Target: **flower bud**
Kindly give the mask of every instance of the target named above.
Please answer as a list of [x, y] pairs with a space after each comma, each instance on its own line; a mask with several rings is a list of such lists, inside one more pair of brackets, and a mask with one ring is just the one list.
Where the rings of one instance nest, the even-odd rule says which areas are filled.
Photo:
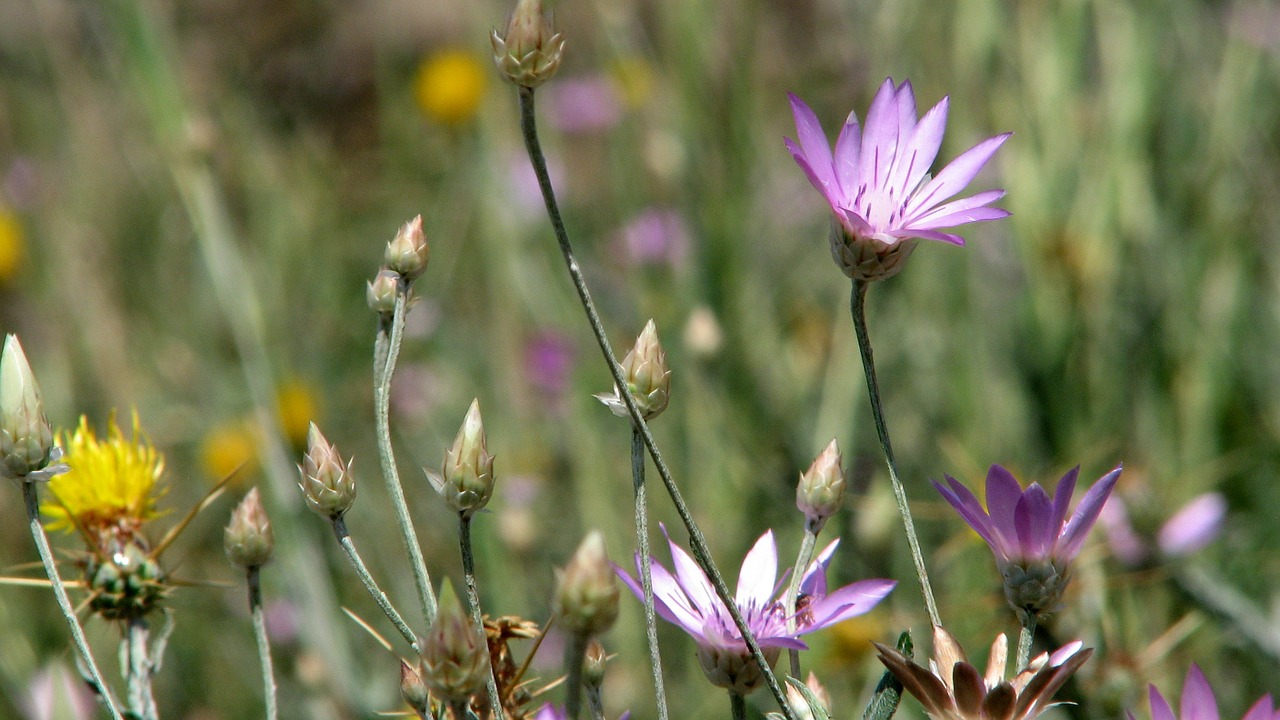
[[430, 704], [429, 692], [422, 678], [418, 667], [412, 666], [401, 659], [400, 674], [400, 688], [402, 697], [408, 705], [421, 715], [429, 716]]
[[428, 472], [428, 477], [435, 488], [444, 498], [450, 508], [468, 518], [487, 504], [492, 494], [494, 482], [493, 469], [494, 457], [487, 451], [485, 435], [477, 399], [473, 401], [451, 448], [446, 452], [441, 477]]
[[370, 309], [382, 315], [389, 316], [394, 312], [400, 274], [385, 267], [380, 269], [374, 280], [367, 283], [367, 289], [366, 296], [368, 305]]
[[448, 579], [445, 579], [438, 595], [438, 612], [435, 620], [421, 644], [422, 679], [435, 696], [446, 703], [463, 702], [483, 688], [489, 671], [489, 660], [487, 648], [482, 646], [479, 635], [461, 604]]
[[356, 498], [356, 485], [351, 473], [350, 461], [345, 467], [340, 455], [321, 433], [315, 424], [311, 422], [307, 436], [308, 450], [299, 469], [301, 477], [299, 485], [311, 510], [323, 517], [332, 519], [340, 517], [348, 511]]
[[0, 356], [0, 475], [21, 480], [46, 480], [65, 466], [50, 467], [51, 463], [56, 463], [61, 454], [54, 445], [52, 429], [45, 414], [38, 386], [24, 352], [16, 335], [7, 335]]
[[589, 637], [608, 631], [618, 616], [620, 593], [616, 583], [616, 576], [609, 562], [602, 532], [592, 530], [582, 541], [566, 568], [559, 573], [554, 605], [563, 627], [576, 634]]
[[1001, 564], [1000, 568], [1007, 602], [1015, 611], [1021, 622], [1025, 623], [1028, 616], [1035, 617], [1056, 612], [1062, 608], [1060, 600], [1070, 579], [1070, 566], [1064, 563], [1058, 563], [1048, 560], [1034, 560], [1021, 563], [1011, 562]]
[[815, 674], [811, 672], [803, 686], [795, 678], [789, 678], [786, 688], [786, 697], [788, 705], [797, 720], [816, 720], [830, 717], [830, 698], [828, 692], [819, 681]]
[[[654, 322], [650, 318], [633, 347], [624, 358], [621, 367], [629, 388], [643, 417], [647, 420], [658, 415], [668, 406], [671, 372], [667, 364], [665, 353], [658, 339]], [[609, 407], [614, 414], [624, 418], [629, 415], [621, 392], [615, 387], [613, 394], [596, 394], [596, 398]]]
[[519, 0], [505, 35], [500, 36], [496, 29], [490, 35], [496, 65], [507, 79], [521, 87], [534, 88], [552, 78], [559, 67], [565, 42], [562, 34], [555, 33], [550, 22], [543, 14], [541, 0]]
[[270, 523], [260, 499], [257, 487], [251, 489], [234, 511], [224, 534], [224, 545], [226, 553], [232, 563], [247, 569], [253, 569], [263, 566], [271, 559], [274, 548], [274, 537]]
[[601, 643], [596, 639], [592, 639], [588, 644], [584, 654], [583, 667], [583, 682], [586, 687], [598, 689], [602, 686], [605, 672], [605, 668], [608, 657]]
[[423, 230], [421, 214], [400, 227], [393, 240], [388, 243], [384, 255], [385, 267], [410, 281], [421, 275], [427, 267], [429, 256], [429, 246]]
[[806, 472], [801, 475], [796, 492], [796, 506], [806, 516], [809, 529], [815, 533], [821, 530], [826, 521], [840, 509], [845, 491], [846, 484], [842, 464], [842, 458], [836, 441], [834, 438], [814, 461]]
[[891, 244], [873, 238], [852, 234], [839, 223], [833, 221], [830, 237], [830, 247], [833, 259], [845, 275], [854, 280], [871, 281], [886, 279], [895, 275], [905, 267], [905, 262], [917, 245], [916, 238], [903, 239]]

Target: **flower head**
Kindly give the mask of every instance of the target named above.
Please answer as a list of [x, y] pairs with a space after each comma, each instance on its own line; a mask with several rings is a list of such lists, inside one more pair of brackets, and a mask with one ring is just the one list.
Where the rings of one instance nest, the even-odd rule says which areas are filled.
[[457, 49], [445, 49], [424, 59], [418, 68], [414, 83], [417, 103], [424, 114], [443, 125], [460, 126], [472, 120], [477, 114], [487, 89], [487, 74], [480, 59], [470, 52]]
[[[621, 364], [622, 370], [640, 413], [646, 420], [655, 417], [666, 409], [670, 397], [671, 374], [664, 350], [658, 338], [655, 323], [651, 318], [646, 324], [631, 350], [627, 354]], [[624, 400], [624, 394], [615, 386], [613, 393], [599, 393], [594, 396], [608, 407], [618, 417], [627, 417], [629, 413]]]
[[1010, 213], [989, 206], [1004, 195], [1004, 190], [991, 190], [948, 202], [970, 182], [1011, 134], [1007, 133], [982, 141], [945, 166], [934, 178], [928, 175], [942, 142], [949, 101], [946, 97], [917, 121], [914, 93], [909, 81], [897, 87], [890, 77], [880, 86], [862, 127], [852, 112], [839, 135], [833, 152], [814, 112], [796, 96], [789, 95], [797, 127], [797, 141], [784, 139], [793, 158], [828, 202], [836, 223], [832, 239], [833, 258], [846, 274], [853, 279], [876, 280], [898, 273], [918, 237], [963, 245], [963, 238], [941, 230], [973, 222], [1001, 219]]
[[299, 468], [301, 478], [299, 484], [309, 508], [320, 516], [331, 519], [341, 517], [350, 509], [356, 497], [356, 484], [351, 473], [351, 460], [344, 465], [338, 452], [326, 439], [315, 424], [311, 422], [308, 433], [308, 449]]
[[[825, 573], [839, 541], [831, 542], [810, 565], [801, 581], [801, 601], [795, 616], [795, 630], [788, 630], [788, 618], [782, 598], [778, 596], [777, 548], [772, 531], [765, 532], [746, 556], [739, 574], [735, 603], [769, 661], [774, 662], [782, 649], [804, 649], [808, 647], [798, 636], [822, 629], [871, 610], [894, 586], [896, 581], [876, 579], [859, 581], [828, 593]], [[656, 561], [651, 564], [656, 613], [691, 635], [697, 644], [701, 666], [712, 683], [745, 694], [763, 683], [763, 676], [752, 659], [730, 613], [704, 572], [684, 550], [668, 539], [674, 566], [674, 575]], [[644, 597], [640, 584], [619, 568], [619, 575], [637, 597]]]
[[44, 481], [55, 475], [65, 471], [65, 466], [58, 463], [61, 453], [54, 443], [52, 429], [45, 414], [40, 392], [33, 373], [16, 335], [6, 335], [0, 355], [0, 475], [24, 481]]
[[[1198, 665], [1192, 664], [1185, 679], [1180, 703], [1180, 713], [1175, 714], [1169, 704], [1153, 684], [1149, 689], [1149, 696], [1152, 720], [1219, 720], [1219, 713], [1212, 688]], [[1262, 696], [1245, 714], [1241, 720], [1280, 720], [1280, 708], [1275, 707], [1271, 694]], [[1136, 720], [1133, 712], [1127, 713], [1129, 720]]]
[[1073, 468], [1060, 479], [1053, 498], [1036, 482], [1024, 490], [1010, 472], [997, 464], [989, 469], [986, 484], [987, 511], [970, 490], [951, 476], [946, 477], [948, 487], [934, 481], [935, 487], [963, 518], [990, 545], [1004, 579], [1006, 599], [1017, 612], [1038, 614], [1053, 611], [1069, 579], [1070, 564], [1082, 548], [1086, 535], [1095, 522], [1120, 476], [1121, 468], [1117, 467], [1092, 486], [1068, 520], [1068, 511], [1080, 468]]
[[998, 635], [992, 646], [985, 674], [968, 662], [960, 645], [945, 629], [934, 627], [934, 656], [928, 669], [920, 666], [894, 648], [875, 643], [881, 661], [922, 704], [927, 714], [936, 720], [1029, 720], [1038, 716], [1049, 706], [1054, 694], [1092, 654], [1093, 650], [1083, 648], [1081, 641], [1075, 641], [1050, 654], [1044, 653], [1036, 657], [1011, 680], [1005, 680], [1008, 646], [1005, 634]]
[[488, 452], [485, 432], [477, 400], [473, 400], [453, 444], [446, 452], [441, 474], [427, 473], [428, 478], [433, 486], [444, 498], [450, 508], [468, 518], [483, 508], [491, 498], [494, 484], [494, 456]]
[[492, 31], [490, 38], [496, 65], [505, 77], [516, 85], [527, 88], [537, 87], [554, 76], [560, 65], [565, 42], [564, 36], [554, 31], [551, 20], [543, 14], [542, 0], [518, 0], [505, 34], [500, 35], [497, 30]]
[[261, 501], [258, 490], [255, 486], [246, 495], [238, 506], [234, 509], [229, 523], [224, 532], [224, 548], [231, 563], [246, 569], [258, 568], [268, 563], [274, 554], [274, 534], [268, 517]]

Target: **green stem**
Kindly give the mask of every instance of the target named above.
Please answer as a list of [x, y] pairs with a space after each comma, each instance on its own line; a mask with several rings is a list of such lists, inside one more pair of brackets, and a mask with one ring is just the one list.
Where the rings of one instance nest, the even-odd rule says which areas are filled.
[[248, 598], [252, 616], [264, 688], [266, 719], [276, 720], [277, 716], [276, 684], [273, 667], [269, 639], [267, 633], [260, 584], [260, 567], [249, 567], [247, 571]]
[[127, 621], [126, 634], [122, 648], [124, 655], [122, 664], [126, 680], [128, 706], [130, 715], [140, 720], [158, 720], [159, 716], [152, 688], [152, 679], [155, 670], [148, 654], [149, 630], [145, 621], [141, 618], [131, 618]]
[[575, 256], [558, 208], [537, 134], [534, 107], [534, 89], [521, 87], [519, 93], [523, 136], [561, 252], [597, 343], [606, 361], [611, 375], [632, 420], [638, 430], [680, 518], [690, 536], [690, 545], [695, 559], [706, 574], [732, 618], [751, 654], [761, 668], [768, 686], [786, 720], [797, 720], [787, 703], [785, 694], [751, 630], [743, 618], [721, 574], [712, 559], [704, 537], [688, 509], [627, 384], [624, 373], [608, 340]]
[[605, 716], [601, 694], [601, 687], [597, 685], [591, 685], [586, 688], [586, 692], [589, 710], [592, 720], [604, 720]]
[[[480, 636], [480, 640], [488, 655], [488, 641], [483, 621], [474, 569], [474, 556], [471, 539], [471, 517], [460, 513], [460, 548], [469, 605], [473, 622]], [[504, 720], [504, 716], [492, 664], [492, 658], [487, 662], [488, 674], [486, 683], [493, 720]]]
[[117, 704], [102, 676], [86, 640], [83, 629], [66, 592], [65, 586], [58, 572], [49, 543], [39, 516], [38, 489], [35, 482], [23, 480], [21, 484], [31, 533], [62, 614], [70, 629], [77, 650], [100, 697], [114, 720], [123, 720]]
[[432, 626], [437, 612], [436, 601], [414, 525], [410, 516], [397, 467], [391, 442], [389, 424], [390, 385], [401, 343], [410, 289], [403, 279], [399, 284], [389, 338], [385, 353], [385, 366], [380, 373], [378, 364], [382, 348], [380, 331], [379, 342], [375, 342], [375, 413], [379, 455], [384, 478], [395, 511], [396, 519], [408, 555], [426, 626]]
[[880, 444], [886, 460], [892, 486], [930, 619], [934, 626], [941, 628], [942, 624], [913, 522], [906, 493], [898, 475], [896, 461], [893, 454], [877, 383], [871, 344], [865, 318], [865, 299], [868, 287], [867, 282], [854, 280], [851, 296], [851, 314], [855, 328], [876, 428]]
[[[789, 633], [794, 634], [797, 628], [796, 613], [802, 578], [807, 567], [812, 560], [816, 546], [817, 532], [807, 520], [805, 526], [805, 532], [797, 559], [792, 571], [787, 591], [784, 598], [786, 604], [787, 628]], [[789, 658], [790, 674], [793, 678], [801, 679], [801, 672], [799, 660], [799, 651], [795, 649], [789, 649]]]
[[365, 588], [384, 613], [409, 644], [415, 653], [420, 653], [420, 648], [415, 634], [376, 582], [356, 549], [348, 531], [343, 517], [334, 517], [331, 521], [335, 535]]
[[1015, 667], [1015, 673], [1020, 672], [1028, 666], [1030, 660], [1034, 636], [1037, 625], [1037, 619], [1035, 614], [1031, 612], [1021, 612], [1022, 620], [1022, 625], [1020, 633], [1017, 654], [1017, 663]]
[[569, 637], [566, 645], [564, 662], [566, 677], [566, 719], [571, 720], [577, 720], [580, 712], [583, 670], [583, 666], [588, 637], [575, 633]]
[[731, 711], [731, 716], [733, 720], [746, 720], [747, 715], [746, 710], [746, 705], [744, 696], [733, 691], [729, 691], [729, 695]]
[[633, 428], [631, 451], [637, 542], [640, 558], [640, 574], [643, 594], [646, 636], [655, 688], [656, 700], [659, 720], [669, 720], [657, 633], [655, 605], [651, 569], [651, 552], [649, 540], [647, 497], [645, 481], [645, 464], [643, 440], [639, 431]]

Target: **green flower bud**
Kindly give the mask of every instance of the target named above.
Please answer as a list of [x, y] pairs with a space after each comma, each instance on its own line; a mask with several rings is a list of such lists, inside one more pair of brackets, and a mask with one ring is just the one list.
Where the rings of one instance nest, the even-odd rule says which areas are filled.
[[348, 511], [356, 498], [356, 484], [351, 474], [350, 462], [344, 466], [340, 455], [321, 433], [315, 424], [311, 422], [308, 433], [308, 450], [299, 469], [301, 477], [299, 484], [309, 507], [320, 516], [331, 519], [340, 517]]
[[274, 548], [274, 536], [270, 523], [260, 499], [258, 488], [251, 489], [234, 511], [224, 534], [224, 547], [227, 555], [232, 563], [247, 569], [259, 568], [271, 560]]
[[485, 506], [491, 498], [494, 482], [493, 467], [494, 457], [487, 451], [485, 434], [477, 399], [473, 401], [451, 448], [447, 451], [440, 476], [427, 472], [428, 477], [437, 491], [442, 495], [450, 508], [468, 518]]
[[[654, 322], [650, 318], [635, 344], [625, 357], [621, 365], [628, 386], [642, 415], [646, 420], [656, 416], [666, 409], [669, 400], [671, 372], [667, 364], [665, 353], [658, 339]], [[621, 392], [615, 387], [613, 394], [600, 394], [594, 395], [616, 415], [625, 417], [629, 415]]]
[[42, 481], [64, 470], [65, 466], [55, 465], [61, 454], [54, 445], [52, 429], [46, 416], [36, 380], [18, 339], [15, 335], [7, 335], [0, 358], [0, 475], [16, 479]]
[[565, 40], [562, 35], [554, 32], [551, 22], [543, 14], [541, 0], [519, 0], [505, 35], [499, 35], [497, 29], [491, 32], [491, 41], [496, 65], [506, 78], [518, 86], [534, 88], [552, 78], [560, 65]]
[[620, 594], [613, 569], [608, 560], [603, 534], [593, 530], [584, 538], [566, 568], [559, 573], [554, 605], [562, 625], [571, 632], [583, 636], [591, 637], [607, 631], [617, 619]]
[[429, 692], [422, 678], [418, 667], [411, 666], [405, 661], [401, 660], [400, 688], [402, 697], [409, 706], [422, 715], [429, 716], [430, 706], [430, 699]]
[[484, 688], [489, 670], [488, 651], [449, 582], [445, 578], [438, 596], [438, 612], [435, 620], [421, 644], [422, 679], [435, 696], [446, 703], [463, 702]]
[[385, 267], [379, 271], [374, 280], [367, 283], [366, 299], [370, 309], [382, 315], [389, 316], [394, 312], [400, 274]]
[[827, 519], [836, 513], [841, 507], [846, 486], [841, 457], [836, 440], [834, 438], [814, 461], [806, 472], [801, 475], [796, 494], [797, 507], [807, 518], [809, 529], [815, 533], [821, 530]]
[[602, 685], [605, 672], [606, 663], [609, 658], [600, 642], [593, 638], [588, 644], [584, 655], [583, 674], [584, 685], [588, 688], [599, 689]]
[[384, 259], [387, 268], [408, 280], [413, 280], [425, 271], [429, 258], [429, 246], [423, 230], [421, 214], [401, 226], [393, 240], [389, 242], [385, 250]]

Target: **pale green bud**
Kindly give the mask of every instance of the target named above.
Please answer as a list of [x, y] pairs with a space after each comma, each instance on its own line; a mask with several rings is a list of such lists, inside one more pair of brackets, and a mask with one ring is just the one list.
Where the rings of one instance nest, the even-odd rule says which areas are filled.
[[441, 587], [438, 597], [438, 611], [434, 622], [421, 643], [422, 679], [435, 696], [446, 703], [463, 702], [484, 688], [489, 669], [488, 648], [482, 645], [479, 635], [446, 577]]
[[22, 480], [46, 480], [57, 472], [40, 472], [62, 468], [49, 468], [61, 456], [53, 444], [53, 432], [45, 414], [37, 382], [16, 335], [7, 335], [0, 358], [0, 475]]
[[446, 452], [441, 475], [427, 474], [434, 487], [444, 498], [450, 508], [468, 518], [485, 506], [492, 496], [494, 481], [493, 467], [494, 457], [487, 451], [485, 434], [477, 399], [473, 401], [451, 447]]
[[846, 486], [841, 455], [838, 448], [837, 442], [834, 438], [813, 462], [808, 470], [801, 475], [797, 488], [796, 499], [797, 508], [805, 514], [810, 529], [815, 533], [821, 530], [827, 519], [835, 514], [841, 508]]
[[251, 489], [234, 511], [224, 534], [224, 547], [227, 555], [232, 563], [247, 569], [259, 568], [271, 560], [274, 549], [274, 536], [270, 523], [260, 499], [257, 487]]
[[592, 639], [588, 644], [584, 654], [583, 669], [583, 683], [588, 688], [599, 689], [602, 685], [604, 678], [606, 663], [609, 658], [600, 642], [596, 639]]
[[329, 519], [340, 517], [348, 511], [356, 498], [356, 484], [352, 475], [350, 461], [344, 466], [341, 457], [337, 451], [326, 439], [315, 424], [311, 422], [308, 433], [308, 449], [299, 468], [301, 477], [299, 484], [309, 508], [321, 516]]
[[552, 78], [560, 65], [565, 41], [563, 35], [554, 32], [550, 20], [544, 16], [541, 0], [519, 0], [513, 13], [505, 35], [500, 35], [496, 29], [490, 35], [496, 65], [506, 78], [518, 86], [534, 88]]
[[374, 280], [367, 283], [366, 299], [370, 309], [382, 315], [390, 316], [394, 311], [398, 290], [399, 274], [385, 267], [379, 271]]
[[411, 666], [401, 659], [401, 667], [400, 688], [402, 697], [408, 705], [420, 714], [427, 715], [430, 709], [430, 699], [429, 692], [422, 678], [418, 667]]
[[422, 217], [418, 215], [400, 227], [394, 239], [388, 243], [384, 256], [385, 265], [390, 270], [409, 280], [415, 279], [425, 271], [429, 258], [429, 246], [423, 230]]
[[[666, 409], [669, 400], [671, 372], [667, 363], [665, 353], [658, 338], [654, 321], [650, 319], [621, 364], [622, 371], [642, 416], [647, 420], [656, 416]], [[613, 394], [602, 393], [594, 395], [616, 415], [624, 418], [629, 414], [621, 392], [615, 387]]]
[[620, 594], [613, 569], [609, 562], [603, 535], [598, 531], [592, 531], [582, 541], [566, 568], [559, 573], [554, 605], [562, 625], [572, 633], [589, 637], [603, 633], [613, 625], [618, 615]]

